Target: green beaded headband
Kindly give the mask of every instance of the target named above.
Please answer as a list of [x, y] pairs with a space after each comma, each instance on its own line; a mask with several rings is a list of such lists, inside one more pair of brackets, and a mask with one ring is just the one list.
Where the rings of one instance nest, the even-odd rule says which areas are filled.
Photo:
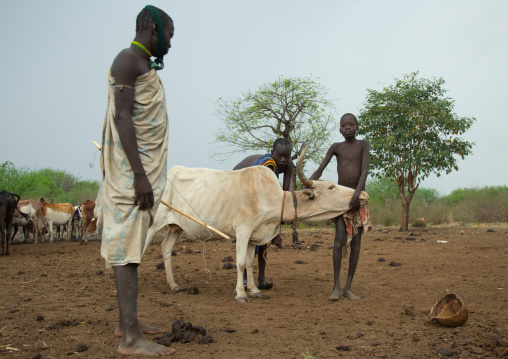
[[164, 67], [163, 59], [165, 50], [166, 42], [164, 29], [162, 20], [159, 9], [156, 6], [148, 5], [143, 8], [150, 12], [154, 21], [157, 25], [157, 48], [154, 54], [156, 60], [150, 61], [150, 67], [159, 70], [163, 69]]

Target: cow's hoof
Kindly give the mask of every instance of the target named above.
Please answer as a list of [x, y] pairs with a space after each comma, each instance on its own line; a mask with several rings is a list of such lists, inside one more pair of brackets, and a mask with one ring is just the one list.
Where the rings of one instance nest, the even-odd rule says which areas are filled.
[[257, 293], [253, 293], [250, 295], [254, 298], [259, 298], [263, 297], [263, 293], [261, 292], [255, 292]]
[[171, 288], [172, 291], [176, 293], [180, 292], [182, 289], [183, 288], [178, 285], [174, 286], [176, 287]]
[[248, 303], [249, 301], [250, 300], [246, 297], [238, 297], [234, 299], [239, 303]]

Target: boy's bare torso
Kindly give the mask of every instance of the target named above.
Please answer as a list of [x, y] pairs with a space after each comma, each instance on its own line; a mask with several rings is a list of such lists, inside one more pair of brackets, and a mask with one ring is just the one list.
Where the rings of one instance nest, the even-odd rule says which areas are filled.
[[[338, 184], [350, 188], [356, 189], [361, 176], [363, 151], [367, 149], [368, 147], [367, 141], [363, 140], [356, 140], [352, 141], [346, 141], [333, 144], [333, 152], [337, 159]], [[365, 185], [364, 187], [360, 190], [365, 190]]]

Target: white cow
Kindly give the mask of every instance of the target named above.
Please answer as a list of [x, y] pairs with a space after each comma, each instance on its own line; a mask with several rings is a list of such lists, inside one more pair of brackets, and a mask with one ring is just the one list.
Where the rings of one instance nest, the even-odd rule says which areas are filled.
[[[29, 199], [29, 200], [18, 201], [18, 207], [20, 211], [28, 215], [28, 219], [24, 218], [16, 209], [13, 219], [13, 226], [21, 226], [26, 227], [31, 221], [32, 225], [32, 231], [35, 245], [38, 243], [38, 239], [40, 236], [42, 241], [43, 237], [42, 230], [45, 224], [42, 205], [38, 202], [34, 200]], [[27, 239], [27, 236], [24, 237]]]
[[50, 242], [54, 241], [53, 240], [53, 224], [60, 226], [64, 226], [64, 228], [67, 232], [67, 236], [66, 241], [70, 239], [71, 232], [70, 227], [75, 210], [73, 205], [69, 203], [57, 203], [59, 204], [48, 203], [41, 197], [40, 201], [43, 208], [44, 216], [48, 224]]
[[[209, 225], [230, 236], [236, 238], [236, 257], [237, 271], [236, 300], [243, 303], [248, 301], [243, 282], [243, 270], [247, 268], [247, 286], [254, 298], [263, 296], [254, 283], [252, 265], [255, 255], [255, 246], [265, 245], [277, 234], [281, 221], [288, 222], [295, 220], [295, 211], [292, 193], [282, 191], [278, 180], [271, 170], [263, 166], [256, 166], [234, 171], [222, 171], [199, 168], [194, 169], [177, 166], [168, 171], [168, 183], [161, 198], [179, 209], [202, 220]], [[320, 221], [337, 217], [348, 210], [350, 201], [355, 190], [327, 181], [310, 181], [303, 174], [302, 165], [305, 149], [297, 162], [297, 173], [300, 179], [309, 189], [295, 192], [297, 200], [297, 214], [299, 219], [310, 221]], [[189, 219], [161, 204], [158, 209], [153, 223], [148, 232], [145, 250], [157, 231], [167, 224], [170, 228], [162, 244], [167, 280], [171, 290], [180, 290], [174, 279], [171, 262], [173, 246], [183, 230], [191, 237], [198, 239], [220, 239], [221, 237]], [[363, 204], [368, 198], [367, 193], [361, 192], [360, 199]]]

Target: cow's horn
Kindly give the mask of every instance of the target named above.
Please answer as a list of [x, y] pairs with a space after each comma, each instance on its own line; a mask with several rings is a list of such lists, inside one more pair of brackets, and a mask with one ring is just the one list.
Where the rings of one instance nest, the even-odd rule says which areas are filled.
[[304, 185], [308, 188], [312, 188], [313, 186], [313, 181], [308, 179], [304, 174], [303, 169], [303, 162], [305, 154], [308, 148], [308, 144], [301, 153], [298, 159], [296, 168], [296, 172], [298, 176], [298, 177], [302, 183]]

